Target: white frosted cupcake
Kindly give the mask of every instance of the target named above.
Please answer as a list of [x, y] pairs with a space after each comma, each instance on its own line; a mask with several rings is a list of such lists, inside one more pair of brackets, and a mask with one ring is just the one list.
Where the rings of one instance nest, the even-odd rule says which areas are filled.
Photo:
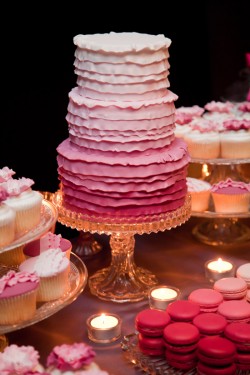
[[101, 370], [99, 366], [93, 361], [96, 355], [95, 351], [90, 346], [83, 343], [75, 343], [73, 344], [66, 344], [55, 346], [48, 356], [46, 361], [47, 367], [47, 371], [52, 375], [109, 375], [106, 371]]
[[5, 189], [1, 186], [0, 187], [0, 249], [5, 246], [9, 244], [14, 240], [15, 236], [15, 215], [16, 217], [15, 211], [4, 203], [3, 202], [7, 199], [8, 195]]
[[59, 249], [66, 254], [67, 258], [70, 259], [70, 256], [72, 248], [72, 244], [68, 239], [62, 238], [61, 234], [57, 235], [51, 232], [48, 232], [40, 238], [33, 241], [29, 243], [24, 246], [23, 251], [25, 258], [33, 257], [39, 255], [45, 251], [52, 249]]
[[244, 213], [249, 211], [250, 197], [250, 184], [245, 183], [240, 181], [234, 181], [229, 178], [225, 181], [221, 181], [213, 185], [211, 189], [211, 195], [214, 203], [215, 211], [222, 213]]
[[31, 257], [22, 262], [19, 267], [20, 271], [32, 272], [36, 272], [40, 279], [40, 283], [38, 292], [37, 297], [37, 301], [50, 301], [61, 298], [67, 291], [69, 288], [69, 283], [68, 276], [70, 268], [70, 264], [69, 260], [66, 256], [66, 254], [59, 249], [51, 249], [46, 251], [35, 257]]
[[0, 373], [6, 375], [24, 375], [28, 374], [33, 375], [31, 374], [50, 375], [44, 371], [44, 367], [40, 364], [39, 360], [40, 356], [38, 352], [34, 348], [33, 346], [18, 346], [14, 344], [6, 347], [0, 354]]
[[36, 298], [38, 290], [39, 284], [39, 278], [36, 273], [25, 272], [21, 272], [9, 271], [8, 273], [0, 278], [0, 324], [5, 325], [16, 324], [26, 320], [30, 319], [34, 316], [36, 309]]
[[34, 183], [34, 181], [25, 177], [20, 179], [11, 179], [7, 181], [3, 184], [6, 189], [9, 196], [5, 201], [5, 204], [12, 208], [16, 213], [16, 224], [15, 222], [16, 238], [38, 225], [41, 219], [41, 209], [42, 205], [43, 195], [37, 191], [32, 190], [31, 187]]
[[222, 158], [231, 159], [239, 159], [250, 158], [250, 132], [246, 130], [242, 130], [236, 131], [231, 130], [223, 132], [220, 135], [221, 149], [221, 156]]
[[215, 159], [219, 157], [220, 153], [220, 138], [218, 133], [213, 131], [209, 132], [202, 132], [197, 130], [193, 130], [189, 133], [185, 133], [184, 139], [187, 144], [189, 153], [191, 158], [198, 159]]
[[187, 184], [188, 192], [190, 193], [191, 197], [191, 207], [192, 211], [201, 212], [205, 211], [207, 210], [209, 206], [210, 194], [211, 184], [206, 181], [190, 177], [187, 177]]

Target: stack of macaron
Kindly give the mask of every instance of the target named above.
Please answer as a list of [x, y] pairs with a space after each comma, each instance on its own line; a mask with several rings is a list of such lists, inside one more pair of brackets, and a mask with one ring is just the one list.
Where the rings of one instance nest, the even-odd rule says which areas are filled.
[[228, 323], [227, 322], [226, 318], [219, 314], [215, 312], [206, 312], [208, 313], [203, 313], [199, 314], [193, 319], [193, 323], [198, 329], [202, 338], [203, 337], [219, 336], [223, 335], [225, 329]]
[[231, 323], [227, 325], [224, 332], [224, 336], [228, 339], [232, 341], [236, 346], [237, 353], [236, 354], [236, 358], [235, 362], [238, 370], [243, 371], [250, 370], [250, 324], [242, 322], [234, 322], [236, 323]]
[[219, 292], [214, 289], [210, 288], [199, 288], [195, 290], [194, 290], [189, 294], [188, 299], [188, 300], [193, 302], [199, 305], [201, 313], [202, 312], [215, 312], [217, 311], [219, 306], [223, 301], [223, 295]]
[[163, 332], [165, 327], [170, 323], [171, 319], [169, 315], [166, 311], [153, 309], [145, 309], [138, 313], [135, 319], [135, 329], [139, 332], [138, 337], [138, 342], [141, 352], [147, 355], [154, 356], [159, 356], [165, 354], [165, 347], [163, 337]]

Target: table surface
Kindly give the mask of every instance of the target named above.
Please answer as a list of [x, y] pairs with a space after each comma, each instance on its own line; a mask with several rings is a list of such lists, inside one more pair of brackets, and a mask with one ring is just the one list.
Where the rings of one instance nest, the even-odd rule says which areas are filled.
[[[88, 285], [75, 301], [50, 317], [31, 326], [6, 334], [10, 344], [25, 345], [32, 345], [40, 354], [40, 360], [44, 364], [47, 356], [54, 346], [65, 343], [84, 342], [92, 346], [96, 353], [96, 361], [102, 369], [112, 374], [126, 375], [141, 374], [141, 371], [129, 362], [121, 348], [121, 340], [108, 344], [97, 344], [90, 341], [87, 335], [86, 321], [89, 316], [101, 312], [114, 313], [119, 315], [122, 319], [122, 336], [126, 335], [134, 332], [134, 323], [136, 314], [142, 310], [149, 307], [147, 299], [138, 302], [128, 303], [119, 303], [103, 301], [91, 294]], [[135, 247], [134, 258], [136, 265], [148, 269], [155, 274], [160, 284], [166, 284], [178, 287], [181, 291], [184, 300], [192, 290], [202, 287], [211, 287], [204, 274], [204, 263], [208, 260], [221, 256], [230, 260], [237, 266], [250, 261], [250, 242], [229, 246], [212, 246], [201, 243], [192, 235], [192, 229], [202, 219], [191, 217], [186, 223], [176, 228], [162, 232], [135, 236]], [[95, 235], [96, 240], [103, 245], [102, 251], [84, 261], [90, 276], [98, 270], [110, 264], [111, 256], [108, 235]], [[55, 233], [60, 233], [65, 237], [71, 237], [78, 232], [57, 224]], [[250, 226], [250, 220], [246, 219], [244, 223]]]

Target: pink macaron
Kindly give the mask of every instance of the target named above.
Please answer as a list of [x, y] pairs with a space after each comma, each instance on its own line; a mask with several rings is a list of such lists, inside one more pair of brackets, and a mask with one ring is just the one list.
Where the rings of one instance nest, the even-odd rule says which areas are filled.
[[200, 308], [198, 304], [194, 302], [186, 300], [176, 300], [168, 305], [166, 309], [172, 320], [173, 321], [178, 322], [176, 321], [191, 322], [194, 318], [194, 317], [200, 313]]
[[197, 367], [197, 374], [200, 375], [235, 375], [237, 370], [236, 365], [235, 363], [231, 363], [230, 365], [221, 367], [213, 367], [205, 364], [201, 362], [198, 362]]
[[228, 325], [226, 318], [221, 315], [217, 313], [202, 313], [198, 315], [193, 319], [193, 324], [198, 328], [201, 335], [202, 336], [222, 335], [226, 326]]
[[165, 343], [166, 349], [177, 353], [189, 353], [193, 351], [197, 348], [198, 342], [200, 338], [200, 334], [198, 328], [191, 323], [187, 322], [174, 322], [167, 325], [164, 329], [163, 334], [163, 338]]
[[248, 288], [250, 288], [250, 263], [245, 263], [238, 267], [236, 271], [236, 275], [238, 278], [242, 278], [247, 284]]
[[178, 353], [170, 350], [166, 350], [165, 355], [167, 361], [169, 365], [173, 367], [178, 369], [187, 371], [195, 368], [197, 363], [197, 359], [196, 350], [193, 351], [185, 354], [183, 353]]
[[161, 336], [162, 336], [164, 328], [169, 324], [171, 319], [169, 315], [166, 311], [162, 310], [152, 309], [145, 309], [140, 312], [136, 315], [135, 322], [135, 327], [138, 332], [146, 336], [154, 337]]
[[139, 348], [143, 354], [151, 356], [159, 356], [164, 355], [165, 351], [165, 347], [163, 338], [161, 337], [151, 337], [143, 335], [139, 333], [138, 338], [138, 342]]
[[250, 355], [250, 324], [246, 323], [239, 322], [236, 322], [228, 324], [224, 331], [224, 336], [232, 341], [236, 346], [237, 350], [243, 352], [248, 352]]
[[243, 322], [247, 323], [250, 322], [250, 303], [248, 302], [244, 299], [245, 300], [231, 300], [225, 301], [220, 304], [218, 308], [218, 313], [225, 317], [227, 319], [228, 323], [237, 322]]
[[200, 311], [203, 312], [216, 312], [218, 308], [218, 306], [222, 303], [223, 299], [223, 297], [221, 293], [211, 288], [200, 288], [191, 292], [188, 297], [188, 300], [197, 303], [200, 307]]
[[236, 352], [236, 347], [234, 343], [224, 337], [214, 336], [210, 337], [201, 338], [198, 344], [197, 349], [197, 356], [199, 361], [208, 366], [212, 367], [225, 367], [231, 365], [234, 361], [235, 356], [237, 351]]
[[224, 300], [232, 300], [245, 298], [247, 291], [247, 284], [245, 280], [241, 278], [235, 277], [228, 277], [217, 280], [212, 287], [223, 295]]

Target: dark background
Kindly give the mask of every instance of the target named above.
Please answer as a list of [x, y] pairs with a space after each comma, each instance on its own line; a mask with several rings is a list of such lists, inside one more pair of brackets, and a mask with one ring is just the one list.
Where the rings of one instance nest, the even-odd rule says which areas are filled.
[[94, 2], [87, 6], [85, 0], [80, 3], [71, 2], [53, 7], [39, 1], [26, 8], [23, 3], [18, 7], [13, 4], [8, 5], [1, 13], [1, 127], [0, 168], [7, 166], [17, 172], [15, 177], [29, 177], [35, 181], [34, 189], [54, 192], [58, 187], [56, 148], [68, 135], [67, 124], [65, 118], [67, 112], [68, 92], [77, 85], [73, 67], [75, 46], [72, 38], [78, 34], [88, 34], [108, 32], [125, 32], [133, 31], [151, 34], [163, 34], [172, 40], [170, 48], [170, 89], [179, 96], [176, 106], [204, 105], [209, 101], [230, 98], [232, 86], [237, 85], [238, 100], [243, 99], [241, 92], [245, 93], [246, 89], [241, 74], [245, 67], [245, 53], [250, 51], [250, 1], [227, 1], [172, 1], [144, 3], [137, 4], [139, 11], [135, 11], [134, 3], [117, 2], [115, 6], [108, 2], [99, 4]]

